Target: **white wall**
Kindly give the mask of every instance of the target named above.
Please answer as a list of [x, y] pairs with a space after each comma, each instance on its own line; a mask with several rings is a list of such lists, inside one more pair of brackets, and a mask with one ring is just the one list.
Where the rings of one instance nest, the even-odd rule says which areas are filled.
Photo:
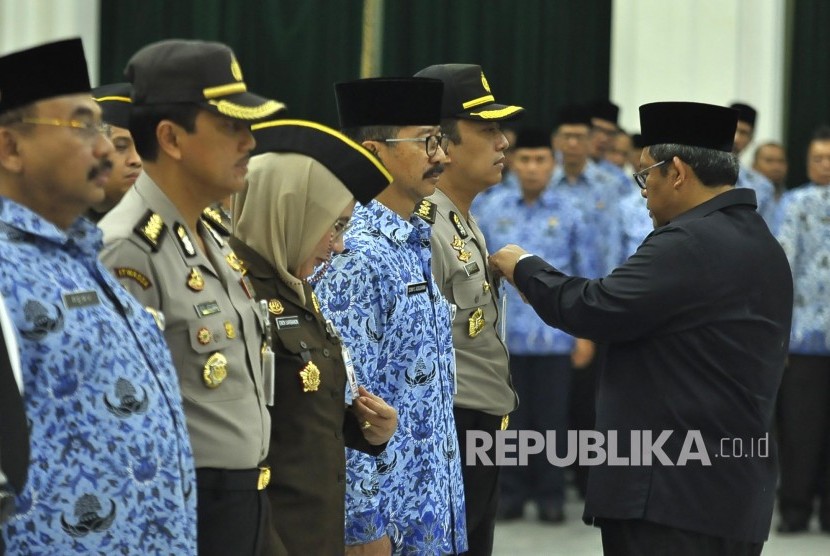
[[41, 43], [78, 36], [82, 38], [92, 85], [98, 85], [99, 47], [99, 0], [0, 0], [0, 55], [31, 47]]
[[754, 150], [754, 146], [767, 139], [781, 140], [783, 135], [784, 56], [785, 44], [785, 0], [614, 0], [612, 18], [611, 99], [621, 106], [620, 124], [624, 129], [639, 130], [638, 105], [656, 101], [693, 101], [724, 105], [740, 100], [759, 110], [754, 143], [746, 151]]

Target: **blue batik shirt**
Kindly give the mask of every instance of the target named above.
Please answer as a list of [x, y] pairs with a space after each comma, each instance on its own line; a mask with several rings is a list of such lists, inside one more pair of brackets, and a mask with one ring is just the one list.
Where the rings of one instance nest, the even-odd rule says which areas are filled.
[[[508, 244], [513, 243], [538, 256], [566, 274], [589, 277], [596, 276], [599, 263], [590, 233], [579, 210], [574, 205], [570, 196], [555, 188], [548, 186], [534, 203], [529, 205], [524, 201], [521, 190], [502, 190], [488, 197], [479, 207], [475, 217], [490, 249], [494, 252]], [[508, 349], [511, 354], [522, 355], [562, 355], [571, 353], [575, 342], [573, 337], [544, 323], [531, 306], [523, 301], [515, 288], [508, 285], [507, 290], [506, 328]]]
[[345, 240], [346, 252], [333, 258], [332, 265], [315, 288], [323, 311], [333, 322], [345, 345], [350, 349], [358, 381], [398, 410], [398, 428], [382, 455], [375, 457], [347, 448], [346, 530], [345, 539], [347, 545], [368, 543], [388, 534], [396, 554], [431, 555], [462, 553], [467, 550], [463, 485], [453, 411], [455, 361], [452, 349], [450, 306], [437, 287], [431, 274], [430, 226], [415, 215], [408, 222], [376, 200], [355, 209], [352, 226]]
[[794, 304], [789, 352], [806, 355], [830, 355], [830, 185], [818, 185], [809, 183], [798, 188], [788, 191], [781, 197], [773, 226], [775, 234], [786, 254], [793, 274]]
[[736, 187], [752, 188], [756, 193], [757, 205], [757, 211], [770, 226], [774, 217], [777, 202], [775, 195], [775, 187], [768, 179], [756, 171], [743, 165], [740, 165], [739, 175], [736, 183]]
[[636, 251], [648, 234], [652, 232], [654, 228], [653, 223], [646, 206], [646, 199], [642, 197], [639, 189], [635, 189], [630, 193], [621, 199], [618, 206], [618, 212], [620, 220], [621, 230], [622, 247], [620, 264], [626, 261]]
[[196, 554], [196, 510], [195, 473], [177, 379], [168, 348], [153, 318], [116, 281], [96, 259], [101, 246], [101, 233], [93, 223], [80, 218], [65, 232], [27, 208], [0, 197], [0, 289], [18, 334], [25, 393], [24, 404], [30, 425], [31, 461], [26, 486], [16, 501], [18, 513], [1, 527], [8, 554], [50, 554]]
[[[593, 241], [593, 247], [599, 258], [598, 276], [605, 276], [618, 266], [621, 256], [621, 230], [618, 212], [618, 195], [620, 190], [618, 182], [588, 159], [583, 170], [573, 182], [569, 181], [561, 165], [555, 169], [551, 182], [553, 187], [561, 190], [572, 202], [583, 215], [589, 230], [589, 239]], [[592, 278], [597, 276], [586, 276]]]

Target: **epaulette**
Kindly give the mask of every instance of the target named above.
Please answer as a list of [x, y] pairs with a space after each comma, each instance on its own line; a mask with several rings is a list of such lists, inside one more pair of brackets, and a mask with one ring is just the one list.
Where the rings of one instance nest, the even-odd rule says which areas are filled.
[[466, 239], [469, 237], [469, 233], [463, 224], [458, 214], [453, 211], [450, 211], [449, 215], [452, 223], [461, 238], [462, 239]]
[[209, 207], [202, 212], [202, 220], [206, 222], [212, 228], [221, 235], [228, 238], [231, 234], [227, 227], [224, 224], [221, 212], [217, 208]]
[[418, 216], [428, 223], [433, 225], [435, 222], [437, 211], [437, 205], [424, 198], [414, 212]]
[[147, 243], [153, 252], [157, 252], [160, 248], [162, 242], [165, 236], [166, 225], [163, 221], [160, 215], [149, 209], [134, 228], [134, 232]]

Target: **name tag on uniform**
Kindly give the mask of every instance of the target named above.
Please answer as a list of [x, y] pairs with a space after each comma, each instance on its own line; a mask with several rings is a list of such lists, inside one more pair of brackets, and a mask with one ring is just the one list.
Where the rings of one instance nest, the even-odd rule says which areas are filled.
[[212, 301], [201, 303], [194, 306], [198, 316], [201, 318], [215, 314], [220, 313], [221, 309], [216, 300]]
[[347, 404], [351, 405], [352, 402], [359, 397], [358, 384], [354, 367], [349, 350], [346, 346], [341, 344], [341, 355], [343, 359], [346, 370], [348, 388], [347, 391]]
[[425, 280], [424, 282], [412, 283], [407, 285], [407, 296], [415, 295], [421, 293], [425, 293], [427, 290], [427, 283]]
[[97, 305], [100, 305], [100, 300], [96, 291], [92, 290], [82, 291], [62, 294], [63, 303], [67, 309], [73, 309]]
[[465, 265], [464, 266], [465, 271], [468, 277], [476, 273], [480, 272], [480, 268], [479, 264], [475, 261], [472, 262]]
[[282, 330], [298, 328], [299, 326], [299, 316], [289, 316], [287, 317], [281, 317], [275, 319], [277, 329]]

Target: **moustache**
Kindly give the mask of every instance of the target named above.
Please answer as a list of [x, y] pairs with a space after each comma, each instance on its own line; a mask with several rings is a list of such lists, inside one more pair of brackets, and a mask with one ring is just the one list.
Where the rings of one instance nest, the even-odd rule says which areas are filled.
[[444, 165], [440, 163], [435, 166], [423, 174], [423, 179], [429, 179], [434, 177], [438, 177], [444, 170]]
[[113, 164], [110, 160], [106, 159], [101, 162], [99, 166], [91, 169], [88, 175], [88, 179], [89, 181], [93, 180], [98, 177], [101, 173], [112, 170]]

